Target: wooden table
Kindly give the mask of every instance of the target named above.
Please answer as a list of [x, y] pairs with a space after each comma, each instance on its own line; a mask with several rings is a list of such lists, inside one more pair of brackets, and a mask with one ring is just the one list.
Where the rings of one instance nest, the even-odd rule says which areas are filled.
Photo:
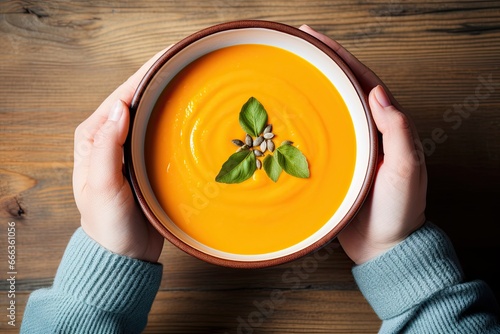
[[[427, 216], [448, 232], [455, 245], [468, 277], [485, 279], [500, 297], [499, 199], [500, 187], [500, 4], [496, 1], [356, 1], [282, 1], [276, 0], [94, 1], [0, 1], [0, 277], [0, 333], [18, 332], [6, 323], [7, 291], [7, 230], [9, 222], [16, 222], [16, 325], [20, 325], [26, 300], [31, 291], [51, 285], [59, 262], [70, 236], [79, 225], [79, 215], [74, 203], [71, 186], [73, 133], [76, 126], [92, 112], [105, 97], [157, 51], [200, 29], [220, 22], [241, 19], [261, 19], [278, 21], [295, 26], [306, 23], [337, 40], [380, 75], [400, 102], [413, 116], [425, 145], [430, 179]], [[298, 279], [290, 282], [289, 272], [308, 264], [306, 258], [272, 269], [245, 271], [221, 268], [198, 261], [166, 243], [161, 259], [165, 266], [163, 281], [149, 319], [147, 333], [235, 333], [242, 320], [253, 321], [255, 333], [376, 333], [381, 323], [356, 287], [350, 272], [352, 264], [340, 248], [335, 248], [332, 255]], [[275, 289], [283, 293], [284, 301], [262, 319], [255, 317], [258, 305], [269, 299]], [[484, 80], [490, 81], [490, 94], [478, 91]]]

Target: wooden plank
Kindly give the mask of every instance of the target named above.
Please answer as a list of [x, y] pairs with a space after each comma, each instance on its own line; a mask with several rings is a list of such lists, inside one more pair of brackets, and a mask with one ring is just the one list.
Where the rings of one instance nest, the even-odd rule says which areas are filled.
[[157, 297], [150, 313], [148, 326], [145, 333], [218, 333], [224, 334], [237, 333], [376, 333], [381, 322], [366, 304], [361, 294], [354, 291], [304, 291], [256, 290], [252, 291], [160, 292]]

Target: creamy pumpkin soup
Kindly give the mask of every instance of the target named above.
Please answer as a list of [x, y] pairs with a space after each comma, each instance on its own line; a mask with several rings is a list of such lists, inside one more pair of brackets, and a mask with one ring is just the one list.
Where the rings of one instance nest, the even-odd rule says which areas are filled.
[[[288, 248], [306, 239], [320, 229], [337, 210], [348, 190], [354, 172], [356, 149], [354, 128], [345, 103], [335, 88], [320, 71], [306, 61], [287, 51], [271, 46], [246, 44], [229, 47], [212, 52], [198, 59], [185, 68], [170, 82], [162, 93], [151, 115], [146, 135], [145, 154], [148, 177], [157, 200], [173, 222], [188, 235], [201, 243], [220, 251], [238, 254], [263, 254]], [[275, 154], [276, 150], [264, 150], [264, 156], [255, 156], [257, 167], [249, 178], [234, 184], [220, 183], [215, 180], [223, 165], [238, 148], [235, 144], [239, 139], [244, 143], [246, 135], [239, 122], [239, 115], [243, 105], [251, 98], [258, 100], [266, 110], [268, 118], [266, 124], [272, 124], [272, 142], [278, 149], [284, 140], [307, 159], [308, 177], [297, 177], [283, 172], [274, 181], [258, 163]]]

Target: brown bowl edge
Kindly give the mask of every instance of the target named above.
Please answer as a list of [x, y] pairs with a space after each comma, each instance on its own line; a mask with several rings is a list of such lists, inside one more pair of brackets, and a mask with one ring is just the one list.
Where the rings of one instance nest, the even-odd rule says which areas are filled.
[[[164, 238], [186, 253], [206, 262], [224, 267], [254, 269], [280, 265], [300, 258], [324, 247], [335, 238], [338, 234], [354, 217], [361, 207], [369, 193], [374, 178], [378, 153], [378, 143], [377, 132], [366, 97], [361, 86], [347, 64], [338, 56], [336, 52], [323, 42], [299, 29], [282, 23], [258, 20], [242, 20], [218, 24], [199, 31], [181, 40], [165, 52], [149, 69], [139, 84], [133, 97], [130, 107], [130, 122], [129, 133], [124, 148], [126, 173], [136, 199], [145, 216]], [[344, 72], [354, 87], [361, 101], [367, 117], [371, 142], [368, 170], [360, 192], [348, 212], [337, 225], [319, 240], [305, 248], [291, 254], [277, 258], [257, 261], [239, 261], [220, 258], [209, 255], [183, 242], [168, 230], [159, 220], [149, 207], [138, 184], [133, 162], [131, 156], [131, 144], [130, 140], [136, 113], [143, 95], [155, 74], [164, 64], [182, 49], [201, 38], [226, 30], [243, 29], [246, 28], [261, 28], [279, 31], [301, 38], [314, 45], [336, 62]]]

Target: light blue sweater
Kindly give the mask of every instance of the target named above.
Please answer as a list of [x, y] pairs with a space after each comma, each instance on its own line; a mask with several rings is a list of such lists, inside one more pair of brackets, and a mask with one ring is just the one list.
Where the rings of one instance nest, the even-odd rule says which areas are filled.
[[473, 334], [500, 333], [499, 308], [493, 293], [483, 281], [466, 282], [452, 245], [443, 231], [431, 223], [426, 223], [423, 227], [413, 233], [404, 241], [380, 256], [364, 264], [353, 268], [354, 277], [361, 291], [376, 313], [383, 321], [380, 333], [428, 333]]
[[[384, 321], [379, 333], [500, 333], [498, 315], [500, 311], [491, 291], [485, 283], [479, 281], [464, 283], [464, 277], [451, 244], [445, 234], [433, 224], [428, 223], [386, 253], [362, 265], [354, 267], [353, 274], [362, 292], [377, 314]], [[161, 280], [162, 266], [137, 260], [114, 254], [101, 247], [82, 231], [78, 229], [70, 241], [51, 288], [34, 291], [28, 301], [20, 333], [139, 333], [144, 329], [150, 309]]]
[[61, 333], [76, 334], [139, 333], [145, 328], [149, 311], [160, 285], [163, 267], [159, 264], [150, 263], [111, 253], [85, 234], [80, 227], [72, 237], [68, 245], [57, 272], [52, 287], [35, 291], [31, 294], [26, 307], [21, 328], [21, 333]]

